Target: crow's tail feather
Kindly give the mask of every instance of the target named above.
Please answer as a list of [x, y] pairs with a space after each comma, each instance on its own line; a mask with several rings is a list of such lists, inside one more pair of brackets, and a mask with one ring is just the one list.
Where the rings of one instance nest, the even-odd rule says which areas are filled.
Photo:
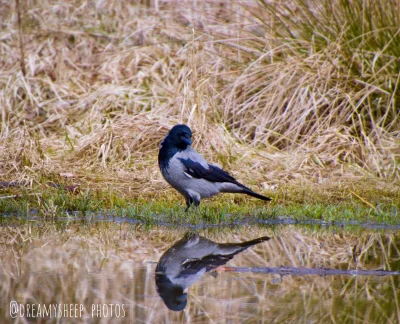
[[272, 238], [264, 236], [266, 237], [260, 237], [252, 240], [239, 243], [226, 243], [218, 244], [217, 254], [223, 255], [231, 259], [237, 254], [246, 249], [254, 245], [270, 240]]
[[243, 193], [244, 193], [251, 196], [265, 201], [268, 201], [273, 200], [271, 198], [258, 194], [249, 189], [250, 188], [244, 187], [243, 189]]
[[248, 241], [237, 244], [237, 245], [241, 245], [243, 247], [247, 248], [253, 245], [261, 243], [265, 241], [267, 241], [271, 239], [270, 237], [265, 237], [267, 236], [258, 238]]

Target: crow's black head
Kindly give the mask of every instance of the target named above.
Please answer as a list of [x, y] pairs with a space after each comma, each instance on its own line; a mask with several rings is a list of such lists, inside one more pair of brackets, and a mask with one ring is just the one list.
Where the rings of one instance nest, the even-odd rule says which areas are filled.
[[192, 137], [192, 133], [189, 127], [183, 124], [178, 124], [173, 127], [169, 132], [167, 136], [164, 141], [168, 143], [168, 145], [175, 147], [179, 149], [185, 149], [192, 144], [191, 137]]
[[157, 291], [160, 296], [163, 300], [165, 304], [170, 310], [177, 311], [182, 311], [186, 307], [187, 303], [187, 293], [185, 293], [183, 287], [176, 285], [172, 284], [165, 274], [156, 272], [155, 278]]
[[183, 124], [179, 124], [174, 126], [164, 138], [159, 146], [159, 151], [158, 160], [160, 168], [162, 171], [167, 169], [170, 160], [175, 154], [188, 148], [192, 143], [191, 139], [192, 133], [189, 127]]

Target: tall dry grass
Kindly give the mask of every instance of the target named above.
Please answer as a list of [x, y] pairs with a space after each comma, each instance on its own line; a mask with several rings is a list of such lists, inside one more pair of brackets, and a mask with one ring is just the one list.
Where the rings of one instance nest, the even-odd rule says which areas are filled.
[[[346, 1], [294, 1], [289, 2], [239, 1], [167, 1], [141, 2], [89, 1], [20, 1], [21, 27], [19, 34], [17, 9], [13, 0], [2, 3], [0, 39], [0, 178], [35, 183], [70, 172], [75, 180], [103, 187], [108, 185], [137, 192], [164, 188], [156, 163], [158, 143], [172, 125], [182, 122], [189, 124], [194, 131], [196, 147], [210, 159], [221, 164], [241, 180], [262, 185], [267, 189], [292, 181], [331, 183], [340, 179], [370, 176], [399, 183], [400, 132], [398, 35], [400, 28], [398, 2], [386, 0], [384, 8], [377, 2], [359, 0], [350, 6]], [[25, 77], [20, 66], [26, 69]]]

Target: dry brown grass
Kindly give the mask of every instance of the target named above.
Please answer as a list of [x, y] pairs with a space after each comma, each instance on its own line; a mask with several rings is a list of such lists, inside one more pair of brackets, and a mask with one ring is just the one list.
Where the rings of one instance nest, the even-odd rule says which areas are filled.
[[[76, 303], [86, 305], [85, 313], [90, 318], [81, 318], [78, 322], [91, 323], [91, 304], [103, 303], [125, 304], [126, 318], [114, 318], [113, 322], [139, 322], [154, 323], [187, 322], [194, 323], [231, 322], [235, 323], [267, 321], [288, 322], [345, 322], [354, 317], [355, 322], [379, 322], [382, 318], [389, 323], [396, 323], [399, 319], [399, 310], [396, 303], [400, 297], [396, 287], [397, 278], [380, 278], [357, 276], [285, 276], [261, 274], [221, 272], [215, 277], [206, 275], [189, 289], [187, 308], [181, 314], [168, 311], [157, 294], [154, 281], [155, 264], [166, 249], [183, 234], [183, 230], [159, 230], [143, 231], [125, 224], [119, 225], [99, 223], [89, 226], [77, 224], [62, 225], [63, 229], [55, 229], [50, 223], [38, 225], [28, 224], [18, 227], [0, 227], [0, 264], [0, 305], [4, 310], [0, 316], [2, 323], [9, 320], [7, 306], [12, 299], [21, 303]], [[240, 254], [227, 264], [231, 266], [270, 267], [288, 266], [321, 267], [349, 269], [390, 269], [391, 265], [397, 264], [400, 256], [397, 244], [399, 234], [324, 232], [287, 227], [276, 231], [253, 228], [243, 228], [239, 231], [212, 231], [205, 236], [219, 242], [237, 242], [265, 235], [273, 237], [270, 241], [256, 246]]]
[[[350, 88], [344, 73], [331, 62], [341, 53], [333, 41], [329, 58], [323, 50], [303, 57], [296, 53], [296, 43], [291, 47], [278, 36], [272, 37], [261, 20], [278, 23], [271, 12], [253, 2], [227, 2], [159, 1], [157, 6], [147, 7], [134, 2], [103, 1], [99, 2], [57, 1], [21, 2], [21, 29], [26, 75], [21, 75], [17, 12], [13, 1], [3, 1], [1, 14], [0, 79], [0, 178], [32, 184], [70, 172], [73, 180], [89, 186], [107, 187], [135, 195], [167, 188], [160, 176], [156, 161], [158, 143], [172, 125], [183, 122], [192, 126], [195, 138], [194, 146], [212, 161], [221, 164], [241, 180], [252, 185], [257, 184], [268, 190], [290, 183], [299, 185], [310, 184], [350, 183], [360, 179], [383, 180], [392, 188], [399, 180], [399, 117], [396, 84], [391, 94], [381, 84], [394, 82], [389, 71], [381, 83], [361, 84]], [[368, 109], [375, 109], [371, 101], [374, 96], [381, 96], [380, 106], [386, 113], [380, 119], [367, 121]]]

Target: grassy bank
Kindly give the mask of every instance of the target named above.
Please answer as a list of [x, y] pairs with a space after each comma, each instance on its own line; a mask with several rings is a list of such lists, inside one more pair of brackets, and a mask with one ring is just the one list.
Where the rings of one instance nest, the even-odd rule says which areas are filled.
[[264, 215], [287, 214], [317, 218], [329, 214], [329, 208], [338, 208], [358, 219], [371, 215], [385, 215], [382, 220], [398, 221], [400, 148], [399, 75], [400, 65], [399, 6], [396, 1], [385, 1], [385, 7], [368, 1], [356, 1], [351, 7], [344, 1], [312, 1], [306, 6], [303, 1], [294, 0], [287, 4], [273, 4], [260, 2], [158, 2], [158, 6], [146, 6], [136, 3], [62, 1], [26, 2], [18, 8], [10, 0], [1, 12], [0, 81], [0, 207], [3, 212], [21, 212], [37, 208], [42, 215], [73, 211], [94, 211], [116, 208], [145, 208], [175, 210], [182, 199], [168, 189], [158, 170], [157, 161], [158, 144], [170, 127], [183, 121], [194, 130], [194, 146], [210, 160], [221, 165], [241, 181], [275, 200], [267, 209], [251, 199], [229, 196], [212, 200], [210, 207], [215, 212], [255, 214], [262, 208]]
[[91, 189], [71, 191], [66, 188], [55, 188], [49, 184], [22, 190], [18, 188], [13, 188], [14, 194], [9, 195], [7, 199], [0, 199], [0, 208], [6, 215], [19, 215], [27, 218], [36, 217], [43, 217], [51, 221], [59, 217], [88, 218], [92, 220], [113, 217], [125, 217], [137, 220], [145, 225], [155, 225], [168, 223], [178, 225], [193, 223], [230, 224], [251, 224], [263, 221], [292, 219], [298, 221], [313, 219], [318, 221], [347, 223], [353, 221], [360, 223], [383, 224], [399, 224], [400, 198], [399, 192], [395, 192], [391, 186], [384, 187], [373, 184], [367, 186], [365, 180], [360, 183], [335, 187], [331, 184], [323, 186], [319, 185], [308, 186], [283, 186], [273, 192], [273, 202], [267, 203], [242, 195], [226, 194], [204, 201], [198, 210], [192, 208], [188, 213], [184, 213], [185, 205], [183, 198], [171, 189], [165, 191], [161, 193], [151, 193], [137, 196], [135, 191], [132, 195], [112, 190], [98, 189]]

